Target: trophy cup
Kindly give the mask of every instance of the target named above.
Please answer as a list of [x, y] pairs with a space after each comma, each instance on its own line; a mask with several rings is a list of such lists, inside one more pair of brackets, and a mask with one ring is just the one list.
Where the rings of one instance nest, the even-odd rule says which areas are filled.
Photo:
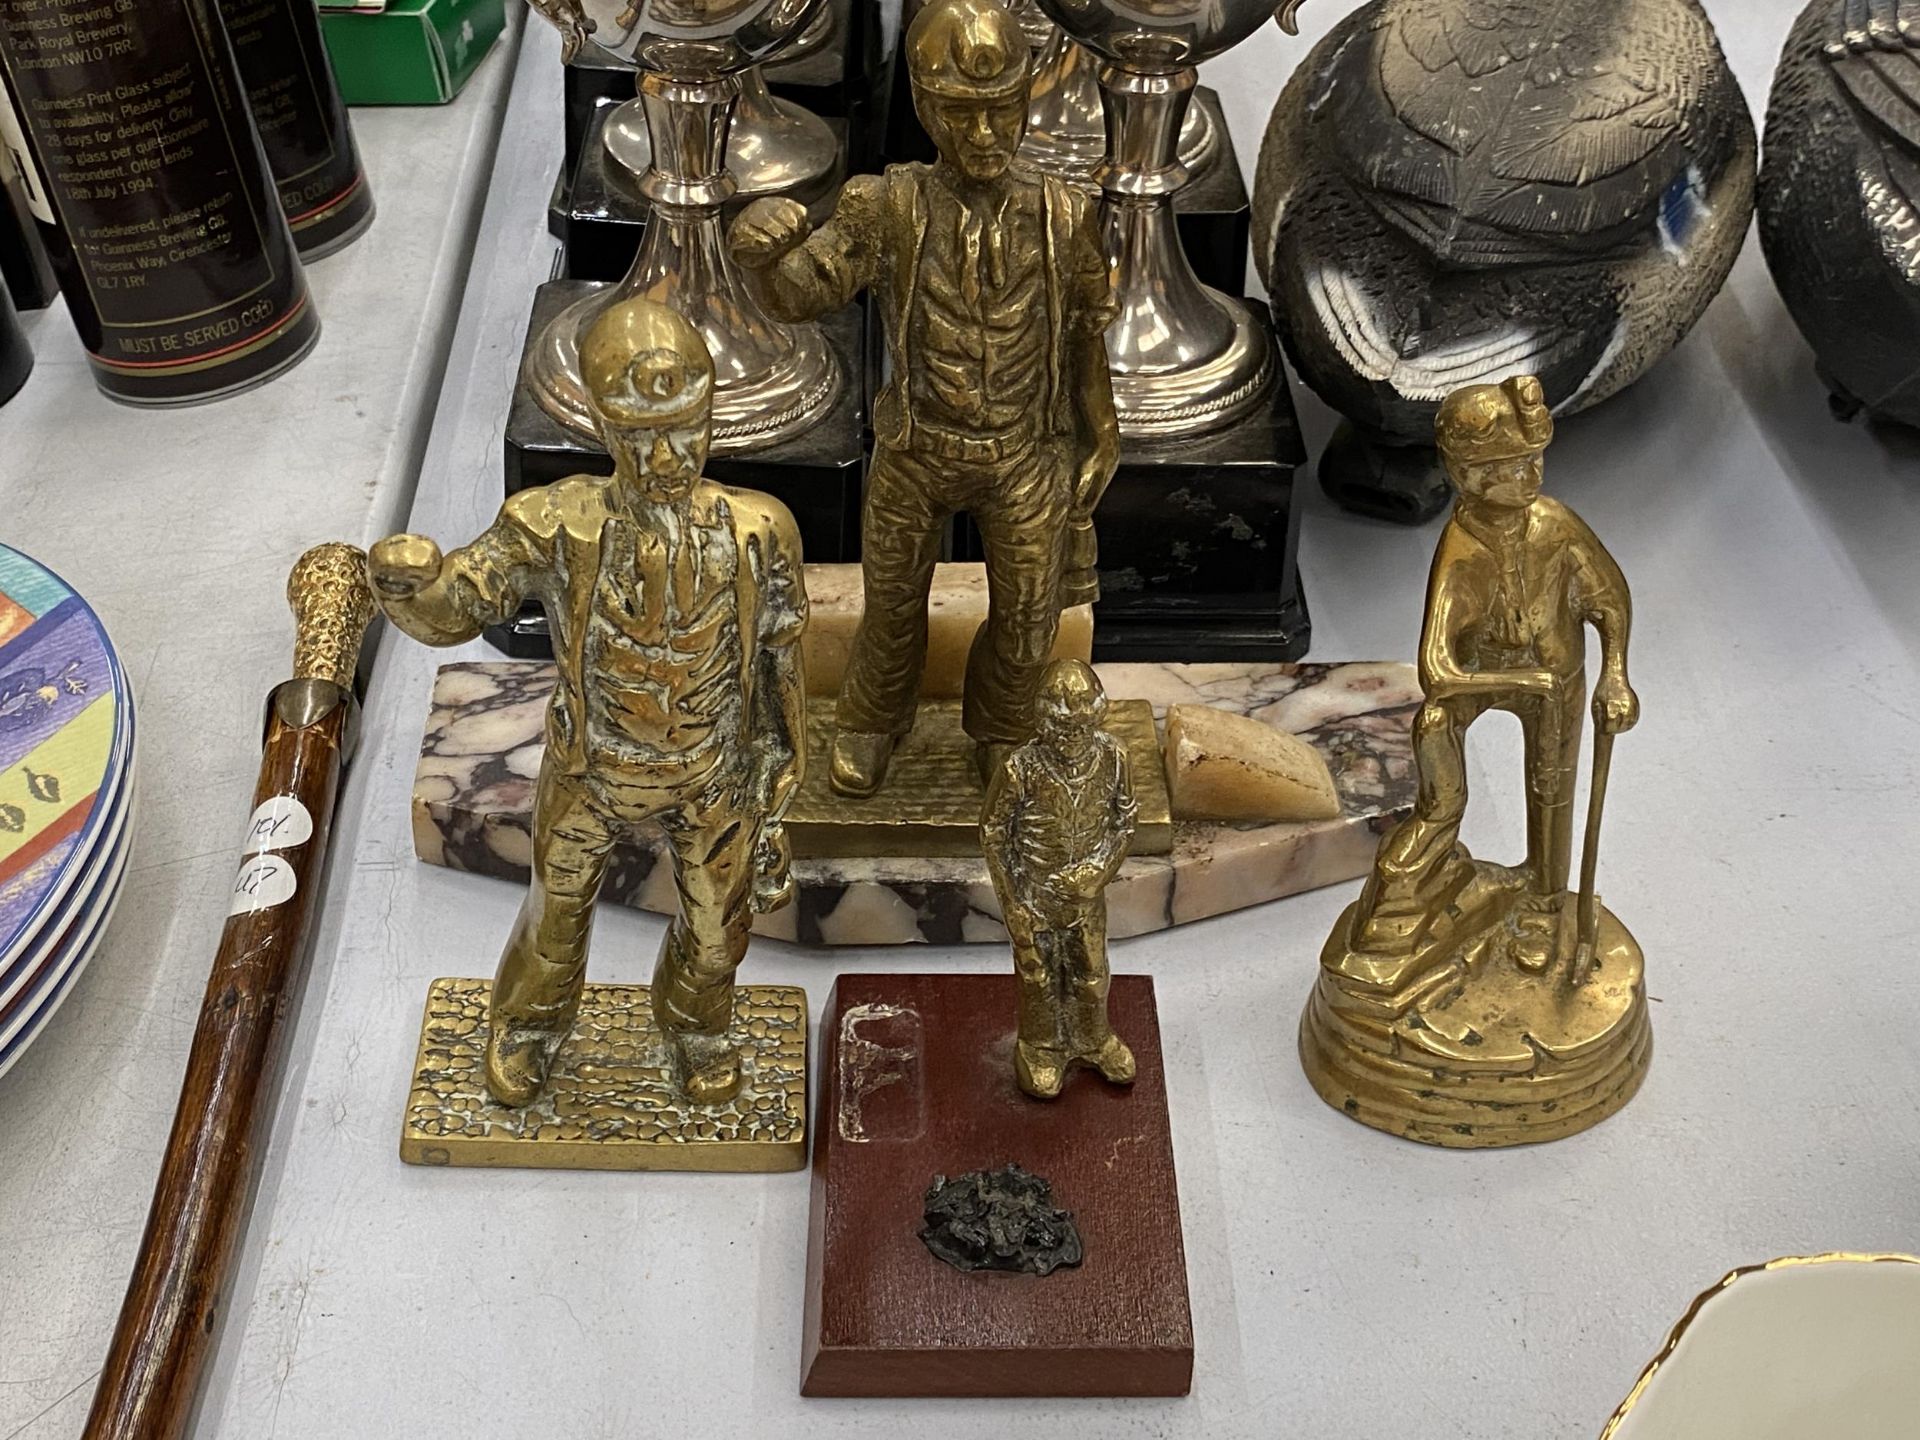
[[722, 242], [720, 209], [739, 187], [726, 165], [729, 124], [742, 87], [740, 72], [776, 54], [808, 24], [818, 0], [702, 0], [671, 4], [648, 0], [622, 6], [611, 0], [573, 0], [593, 43], [629, 60], [640, 70], [639, 96], [653, 140], [649, 167], [637, 185], [653, 212], [632, 266], [619, 285], [587, 294], [552, 317], [529, 356], [523, 381], [546, 414], [583, 436], [593, 435], [593, 417], [580, 372], [579, 346], [582, 335], [611, 305], [643, 295], [681, 312], [699, 329], [716, 363], [712, 442], [717, 453], [762, 448], [803, 433], [831, 407], [844, 385], [839, 363], [818, 326], [775, 326], [746, 295]]
[[[730, 124], [751, 68], [781, 55], [814, 20], [820, 0], [539, 0], [535, 5], [564, 32], [570, 54], [583, 50], [600, 63], [623, 61], [637, 72], [637, 102], [645, 119], [647, 168], [633, 187], [649, 208], [637, 252], [619, 283], [551, 280], [537, 291], [506, 437], [506, 488], [509, 493], [576, 474], [609, 473], [612, 464], [596, 437], [578, 356], [582, 337], [610, 307], [641, 296], [683, 314], [699, 332], [714, 361], [711, 472], [718, 481], [770, 492], [796, 514], [810, 559], [841, 560], [856, 529], [863, 462], [860, 325], [856, 311], [836, 312], [813, 324], [779, 324], [770, 319], [744, 288], [723, 240], [722, 211], [740, 187], [728, 164]], [[488, 632], [494, 643], [514, 655], [544, 655], [548, 641], [537, 611], [530, 607], [519, 620]]]
[[[759, 66], [744, 72], [729, 132], [726, 167], [742, 197], [787, 193], [803, 200], [830, 183], [837, 170], [839, 144], [832, 130], [824, 121], [799, 105], [774, 97]], [[619, 170], [637, 190], [652, 165], [652, 145], [643, 101], [637, 97], [618, 106], [607, 119], [601, 142]]]
[[[1268, 321], [1241, 300], [1200, 283], [1181, 241], [1174, 205], [1190, 174], [1179, 152], [1200, 64], [1245, 39], [1274, 13], [1273, 0], [1039, 0], [1040, 9], [1097, 60], [1106, 150], [1091, 176], [1101, 191], [1107, 253], [1116, 273], [1120, 312], [1106, 338], [1124, 447], [1119, 472], [1100, 507], [1102, 593], [1094, 652], [1101, 659], [1290, 659], [1305, 651], [1310, 632], [1298, 581], [1295, 470], [1305, 456]], [[1245, 268], [1245, 245], [1234, 246], [1235, 277]]]
[[[1026, 0], [1014, 10], [1037, 54], [1027, 134], [1020, 153], [1037, 167], [1065, 178], [1090, 181], [1106, 150], [1105, 120], [1094, 55], [1074, 42], [1040, 10], [1036, 0]], [[1190, 106], [1179, 131], [1179, 161], [1197, 177], [1220, 157], [1223, 130], [1218, 115], [1209, 107]]]

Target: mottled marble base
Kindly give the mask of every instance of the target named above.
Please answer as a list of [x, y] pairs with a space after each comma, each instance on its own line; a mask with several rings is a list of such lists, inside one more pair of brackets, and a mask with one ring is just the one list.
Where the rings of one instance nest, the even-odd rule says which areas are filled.
[[[1206, 703], [1249, 715], [1311, 740], [1328, 759], [1344, 811], [1334, 820], [1283, 824], [1177, 823], [1170, 855], [1130, 858], [1109, 889], [1110, 934], [1121, 937], [1158, 931], [1366, 875], [1381, 835], [1409, 811], [1414, 791], [1409, 725], [1421, 695], [1413, 666], [1397, 664], [1108, 664], [1099, 667], [1110, 696], [1148, 700], [1158, 716], [1172, 703]], [[526, 883], [531, 858], [531, 804], [542, 751], [542, 724], [554, 670], [544, 662], [500, 661], [448, 664], [437, 678], [412, 799], [416, 850], [426, 862]], [[1007, 941], [985, 864], [978, 858], [918, 859], [874, 858], [797, 860], [795, 904], [756, 920], [757, 933], [810, 946]], [[676, 906], [670, 870], [646, 835], [615, 852], [603, 894], [608, 899], [667, 914]]]
[[573, 1030], [560, 1048], [542, 1095], [523, 1108], [496, 1103], [485, 1087], [484, 1066], [491, 982], [443, 977], [430, 987], [400, 1149], [402, 1161], [417, 1165], [643, 1171], [770, 1172], [798, 1169], [806, 1160], [807, 1019], [805, 991], [795, 986], [737, 986], [733, 1034], [740, 1038], [744, 1083], [739, 1095], [723, 1106], [689, 1104], [675, 1082], [672, 1052], [653, 1019], [647, 986], [587, 984]]

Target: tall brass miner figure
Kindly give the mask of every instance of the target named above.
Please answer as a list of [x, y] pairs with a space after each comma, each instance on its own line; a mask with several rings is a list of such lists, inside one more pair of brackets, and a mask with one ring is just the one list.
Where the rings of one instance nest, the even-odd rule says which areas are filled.
[[1093, 1065], [1110, 1083], [1129, 1084], [1135, 1077], [1135, 1057], [1109, 1025], [1106, 887], [1127, 855], [1137, 813], [1126, 749], [1101, 727], [1108, 708], [1105, 693], [1090, 667], [1078, 660], [1059, 660], [1047, 667], [1037, 702], [1038, 734], [1014, 750], [990, 782], [982, 819], [982, 846], [1012, 941], [1019, 992], [1016, 1075], [1022, 1090], [1041, 1100], [1059, 1096], [1071, 1066]]
[[[1419, 663], [1426, 700], [1413, 727], [1419, 784], [1414, 814], [1384, 839], [1362, 898], [1343, 915], [1323, 951], [1321, 973], [1300, 1030], [1303, 1063], [1321, 1097], [1369, 1125], [1446, 1147], [1493, 1147], [1557, 1138], [1591, 1126], [1628, 1102], [1643, 1077], [1651, 1046], [1639, 946], [1595, 895], [1597, 844], [1614, 737], [1635, 725], [1640, 707], [1626, 676], [1631, 600], [1619, 567], [1579, 517], [1539, 492], [1553, 424], [1538, 380], [1521, 377], [1453, 393], [1437, 416], [1437, 445], [1460, 496], [1433, 560]], [[1490, 709], [1516, 714], [1524, 730], [1528, 848], [1519, 869], [1472, 860], [1458, 839], [1468, 800], [1464, 758], [1468, 727]], [[1585, 668], [1587, 625], [1598, 631], [1602, 667], [1590, 701], [1597, 731], [1580, 890], [1569, 892], [1579, 751], [1588, 695]]]
[[841, 694], [830, 780], [841, 795], [870, 796], [882, 783], [897, 740], [911, 728], [926, 644], [927, 596], [944, 526], [955, 512], [970, 512], [985, 544], [991, 610], [970, 654], [964, 701], [964, 726], [989, 761], [1031, 734], [1033, 698], [1064, 607], [1095, 599], [1093, 512], [1117, 466], [1119, 440], [1103, 335], [1117, 311], [1090, 195], [1014, 161], [1028, 117], [1030, 52], [1017, 21], [992, 0], [933, 0], [909, 27], [906, 50], [917, 111], [940, 154], [933, 166], [901, 165], [847, 182], [830, 221], [810, 235], [805, 210], [789, 198], [766, 198], [748, 205], [733, 226], [730, 246], [766, 311], [797, 322], [837, 309], [869, 286], [877, 292], [886, 328], [892, 375], [875, 409], [876, 444], [863, 517], [864, 613]]
[[800, 545], [791, 515], [772, 498], [704, 480], [714, 369], [698, 333], [674, 312], [641, 298], [613, 307], [588, 333], [581, 356], [602, 439], [616, 466], [612, 478], [578, 476], [513, 495], [485, 534], [444, 558], [431, 539], [404, 534], [379, 542], [370, 553], [370, 575], [382, 608], [400, 629], [428, 645], [458, 644], [512, 615], [527, 595], [542, 602], [551, 626], [558, 671], [535, 803], [532, 885], [492, 986], [485, 1074], [492, 1096], [511, 1107], [536, 1099], [580, 1005], [594, 904], [614, 842], [641, 822], [658, 821], [670, 845], [681, 910], [664, 937], [650, 992], [654, 1018], [670, 1042], [684, 1096], [695, 1104], [722, 1105], [741, 1089], [741, 1057], [728, 1029], [734, 1013], [734, 974], [747, 949], [751, 911], [775, 908], [790, 898], [789, 857], [781, 820], [802, 773], [804, 691], [799, 643], [806, 616]]

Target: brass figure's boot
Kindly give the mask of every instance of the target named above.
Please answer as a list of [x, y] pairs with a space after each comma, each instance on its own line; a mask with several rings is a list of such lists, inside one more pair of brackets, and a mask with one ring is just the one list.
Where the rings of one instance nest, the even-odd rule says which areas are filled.
[[829, 782], [834, 793], [858, 800], [872, 796], [884, 781], [896, 742], [894, 735], [851, 731], [843, 728], [836, 731], [830, 761]]

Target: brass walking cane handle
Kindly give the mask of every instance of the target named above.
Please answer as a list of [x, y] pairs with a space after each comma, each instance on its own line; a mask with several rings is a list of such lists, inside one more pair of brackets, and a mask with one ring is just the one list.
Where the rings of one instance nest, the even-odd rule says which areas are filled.
[[365, 553], [352, 545], [336, 542], [316, 546], [303, 554], [288, 577], [287, 597], [295, 618], [296, 634], [292, 678], [327, 681], [351, 693], [363, 639], [375, 612], [375, 601], [368, 584]]

